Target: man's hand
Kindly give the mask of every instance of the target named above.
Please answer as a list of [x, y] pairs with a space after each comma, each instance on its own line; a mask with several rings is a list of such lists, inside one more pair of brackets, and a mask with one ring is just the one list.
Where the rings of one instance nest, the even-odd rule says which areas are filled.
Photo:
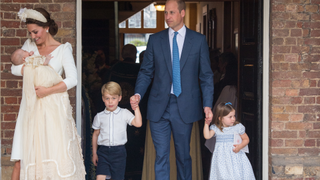
[[134, 111], [138, 106], [140, 101], [140, 97], [137, 93], [136, 95], [131, 96], [130, 101], [131, 107]]
[[210, 107], [206, 107], [204, 108], [205, 118], [205, 123], [209, 125], [210, 125], [211, 121], [212, 121], [213, 115], [212, 111]]

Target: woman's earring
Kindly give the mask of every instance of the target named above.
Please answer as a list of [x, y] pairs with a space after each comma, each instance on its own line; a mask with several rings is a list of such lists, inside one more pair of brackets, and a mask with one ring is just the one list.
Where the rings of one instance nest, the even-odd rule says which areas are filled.
[[48, 34], [48, 29], [46, 31]]

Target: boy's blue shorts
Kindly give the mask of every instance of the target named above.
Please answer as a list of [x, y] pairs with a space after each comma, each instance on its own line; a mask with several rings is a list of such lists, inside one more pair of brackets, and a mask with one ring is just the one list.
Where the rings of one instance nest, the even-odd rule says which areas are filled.
[[126, 150], [124, 145], [119, 145], [121, 146], [99, 146], [99, 147], [97, 151], [98, 161], [96, 171], [96, 175], [102, 175], [111, 176], [111, 179], [116, 180], [122, 180], [124, 179], [126, 164], [126, 159], [127, 155]]

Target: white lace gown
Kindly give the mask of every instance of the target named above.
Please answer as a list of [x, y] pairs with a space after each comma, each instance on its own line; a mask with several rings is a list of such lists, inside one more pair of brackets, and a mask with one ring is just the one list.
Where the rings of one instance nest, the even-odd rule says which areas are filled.
[[240, 123], [231, 127], [223, 128], [223, 133], [216, 125], [210, 125], [210, 129], [215, 131], [216, 143], [214, 151], [212, 157], [210, 173], [210, 180], [255, 180], [255, 178], [251, 164], [246, 155], [242, 150], [237, 153], [233, 152], [234, 133], [237, 133], [241, 135], [245, 133], [245, 127]]
[[[50, 66], [42, 66], [32, 62], [31, 64], [25, 66], [24, 70], [23, 85], [23, 93], [16, 125], [11, 156], [11, 161], [21, 160], [21, 164], [20, 179], [25, 180], [85, 180], [85, 171], [80, 143], [80, 138], [77, 133], [75, 126], [75, 122], [72, 116], [72, 108], [69, 101], [69, 97], [67, 92], [53, 94], [42, 98], [38, 98], [35, 93], [34, 87], [39, 86], [50, 87], [62, 81], [66, 83], [68, 89], [72, 88], [76, 83], [76, 71], [72, 54], [72, 49], [70, 43], [62, 44], [51, 53], [54, 57], [50, 61]], [[22, 48], [28, 51], [34, 51], [35, 55], [39, 55], [36, 46], [28, 40]], [[21, 70], [16, 67], [12, 67], [13, 74], [17, 75]], [[59, 74], [61, 75], [64, 69], [67, 78], [63, 80]], [[66, 58], [69, 60], [62, 60]]]
[[38, 98], [33, 87], [38, 86], [51, 87], [62, 81], [61, 76], [56, 73], [51, 66], [44, 66], [39, 64], [39, 60], [35, 57], [30, 57], [24, 68], [23, 85], [23, 97], [25, 97], [25, 107], [21, 107], [24, 114], [22, 125], [22, 147], [23, 151], [21, 165], [20, 179], [26, 180], [41, 179], [60, 180], [58, 179], [71, 180], [78, 180], [85, 179], [85, 171], [83, 162], [82, 151], [80, 145], [80, 138], [75, 127], [75, 122], [72, 116], [72, 108], [69, 101], [69, 97], [67, 92], [53, 94], [42, 98]]

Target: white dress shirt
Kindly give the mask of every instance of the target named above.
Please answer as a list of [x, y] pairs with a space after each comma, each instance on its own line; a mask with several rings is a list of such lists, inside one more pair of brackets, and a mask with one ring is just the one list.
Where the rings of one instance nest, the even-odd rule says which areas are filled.
[[123, 108], [117, 107], [117, 109], [112, 112], [105, 110], [97, 114], [94, 119], [92, 126], [92, 128], [96, 130], [100, 129], [100, 134], [99, 134], [97, 143], [98, 145], [111, 146], [115, 146], [124, 145], [127, 141], [127, 125], [131, 125], [132, 120], [136, 117], [128, 110]]
[[[186, 32], [186, 28], [184, 24], [183, 27], [179, 30], [177, 31], [178, 33], [176, 38], [179, 52], [179, 59], [180, 61], [182, 51], [185, 38]], [[173, 43], [174, 33], [175, 31], [171, 28], [170, 27], [168, 31], [169, 35], [169, 40], [171, 56], [171, 63], [173, 59], [172, 49], [173, 47]], [[171, 86], [171, 94], [175, 94], [173, 92], [173, 83]]]

